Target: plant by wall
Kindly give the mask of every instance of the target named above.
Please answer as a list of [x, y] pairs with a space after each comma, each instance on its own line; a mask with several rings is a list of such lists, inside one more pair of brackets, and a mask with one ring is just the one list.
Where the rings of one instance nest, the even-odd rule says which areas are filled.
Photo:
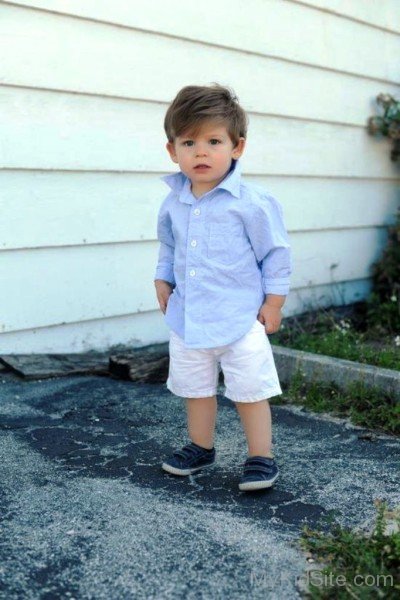
[[371, 269], [372, 273], [372, 291], [367, 301], [367, 319], [369, 324], [382, 331], [383, 333], [388, 332], [394, 335], [400, 335], [400, 207], [397, 213], [397, 218], [396, 223], [388, 228], [388, 240], [387, 245], [380, 259], [372, 265]]
[[369, 117], [367, 124], [368, 124], [368, 132], [374, 135], [379, 133], [392, 139], [393, 140], [393, 144], [390, 157], [392, 161], [396, 161], [400, 155], [400, 102], [390, 95], [381, 93], [376, 98], [377, 104], [383, 108], [384, 114], [381, 116], [377, 116]]

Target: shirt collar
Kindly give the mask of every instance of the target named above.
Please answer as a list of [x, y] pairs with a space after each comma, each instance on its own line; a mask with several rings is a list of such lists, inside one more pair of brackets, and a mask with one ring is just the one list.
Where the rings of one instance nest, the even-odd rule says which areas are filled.
[[[179, 198], [182, 202], [191, 203], [193, 202], [193, 197], [190, 188], [191, 187], [190, 180], [181, 170], [180, 172], [162, 176], [160, 179], [166, 183], [172, 190], [179, 194]], [[238, 159], [232, 159], [231, 166], [226, 176], [213, 190], [220, 188], [226, 190], [233, 196], [240, 199], [241, 166], [241, 165]]]

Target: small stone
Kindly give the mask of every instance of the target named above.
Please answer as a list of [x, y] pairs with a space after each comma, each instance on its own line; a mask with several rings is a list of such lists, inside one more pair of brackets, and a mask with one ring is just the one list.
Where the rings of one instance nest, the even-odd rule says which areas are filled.
[[366, 433], [361, 433], [358, 435], [358, 439], [363, 440], [374, 442], [377, 440], [377, 436], [374, 433], [370, 432], [364, 432]]

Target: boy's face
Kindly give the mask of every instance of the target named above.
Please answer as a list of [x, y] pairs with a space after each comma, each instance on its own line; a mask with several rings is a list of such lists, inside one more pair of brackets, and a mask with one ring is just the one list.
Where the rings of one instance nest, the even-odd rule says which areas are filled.
[[232, 158], [238, 159], [244, 150], [245, 138], [241, 137], [235, 148], [225, 125], [218, 124], [211, 122], [206, 122], [196, 136], [192, 137], [183, 135], [176, 138], [174, 143], [168, 142], [166, 146], [173, 162], [178, 163], [182, 172], [191, 180], [193, 194], [197, 197], [211, 190], [223, 180], [229, 170]]

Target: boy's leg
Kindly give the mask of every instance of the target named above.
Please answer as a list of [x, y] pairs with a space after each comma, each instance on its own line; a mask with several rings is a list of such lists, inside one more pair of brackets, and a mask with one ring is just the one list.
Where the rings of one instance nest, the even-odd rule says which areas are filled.
[[282, 393], [270, 343], [265, 333], [265, 327], [257, 319], [247, 334], [229, 346], [221, 357], [221, 366], [223, 370], [226, 388], [225, 396], [233, 401], [237, 407], [248, 443], [249, 457], [258, 456], [273, 457], [272, 450], [272, 437], [271, 414], [268, 398]]
[[210, 397], [200, 398], [186, 398], [186, 402], [188, 429], [190, 439], [195, 443], [207, 449], [212, 449], [214, 445], [214, 435], [217, 411], [217, 400], [215, 395]]
[[166, 387], [173, 393], [186, 399], [187, 423], [189, 436], [192, 442], [208, 449], [212, 449], [214, 444], [214, 433], [216, 421], [217, 407], [216, 393], [218, 382], [218, 366], [216, 358], [212, 349], [192, 349], [186, 347], [183, 340], [175, 332], [171, 331], [169, 348], [170, 354], [169, 374]]
[[260, 456], [273, 457], [272, 448], [272, 437], [271, 414], [269, 403], [267, 399], [253, 402], [235, 402], [245, 433], [247, 441], [249, 457], [254, 456]]

